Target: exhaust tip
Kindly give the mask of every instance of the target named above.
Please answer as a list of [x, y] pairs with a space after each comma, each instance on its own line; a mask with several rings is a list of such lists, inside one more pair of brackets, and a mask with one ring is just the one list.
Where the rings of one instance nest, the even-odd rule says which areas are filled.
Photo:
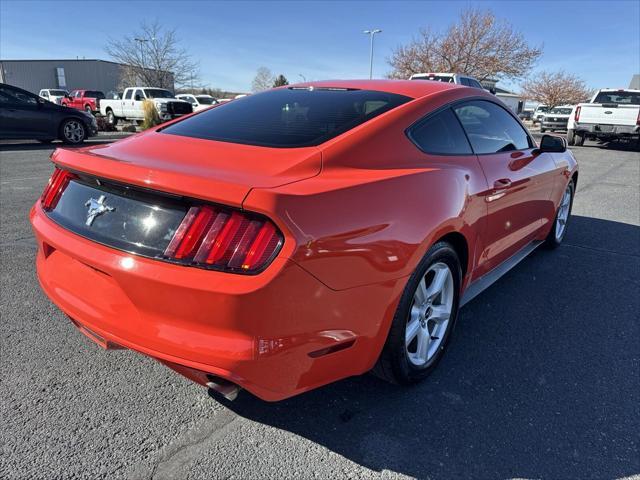
[[209, 380], [205, 385], [212, 391], [223, 396], [226, 400], [233, 401], [236, 399], [241, 388], [237, 385], [222, 378], [211, 375], [207, 375], [207, 379]]

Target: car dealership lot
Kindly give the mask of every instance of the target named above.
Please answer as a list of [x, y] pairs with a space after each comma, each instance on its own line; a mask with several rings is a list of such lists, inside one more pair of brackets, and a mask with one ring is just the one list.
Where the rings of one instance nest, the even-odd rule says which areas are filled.
[[554, 252], [538, 251], [461, 311], [455, 339], [438, 369], [429, 380], [411, 389], [396, 388], [369, 376], [349, 379], [277, 404], [267, 404], [243, 392], [233, 404], [208, 397], [205, 390], [149, 359], [129, 351], [103, 351], [83, 336], [40, 292], [33, 266], [35, 246], [26, 216], [51, 172], [50, 147], [33, 143], [0, 146], [0, 217], [2, 228], [1, 349], [0, 478], [108, 477], [113, 478], [269, 478], [392, 477], [400, 475], [423, 478], [606, 478], [639, 476], [640, 330], [638, 323], [640, 279], [640, 153], [598, 146], [573, 148], [581, 168], [573, 215], [564, 245]]

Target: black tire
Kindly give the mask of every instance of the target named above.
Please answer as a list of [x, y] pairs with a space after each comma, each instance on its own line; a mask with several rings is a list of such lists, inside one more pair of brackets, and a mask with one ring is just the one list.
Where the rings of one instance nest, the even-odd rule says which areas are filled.
[[575, 145], [575, 134], [573, 129], [569, 129], [567, 132], [567, 137], [566, 137], [568, 146], [572, 146]]
[[[438, 242], [429, 249], [407, 282], [396, 311], [384, 346], [380, 356], [372, 372], [376, 376], [391, 383], [408, 385], [423, 380], [435, 369], [450, 342], [452, 332], [454, 328], [458, 313], [460, 287], [462, 274], [459, 258], [456, 252], [451, 245], [445, 242]], [[442, 338], [441, 342], [433, 356], [423, 366], [416, 366], [409, 358], [408, 347], [405, 342], [406, 329], [408, 320], [414, 303], [414, 295], [419, 283], [424, 277], [429, 268], [438, 263], [444, 263], [450, 270], [453, 280], [453, 302], [448, 324]]]
[[115, 115], [111, 109], [107, 109], [106, 114], [107, 119], [107, 123], [115, 127], [118, 123], [118, 119]]
[[545, 240], [545, 247], [552, 249], [558, 248], [565, 237], [571, 215], [573, 201], [575, 193], [575, 185], [572, 179], [564, 190], [570, 189], [570, 196], [567, 216], [564, 228], [562, 231], [560, 236], [558, 236], [558, 218], [562, 206], [562, 202], [564, 197], [564, 192], [554, 218], [552, 227]]
[[575, 134], [575, 145], [578, 146], [583, 146], [585, 141], [585, 135]]
[[60, 138], [65, 144], [76, 145], [83, 143], [87, 136], [87, 128], [83, 121], [77, 118], [68, 118], [61, 123], [59, 132]]

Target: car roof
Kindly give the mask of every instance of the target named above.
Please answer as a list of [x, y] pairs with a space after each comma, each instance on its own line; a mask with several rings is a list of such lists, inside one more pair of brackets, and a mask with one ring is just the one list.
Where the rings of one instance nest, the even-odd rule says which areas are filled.
[[418, 82], [410, 80], [328, 80], [324, 81], [315, 81], [296, 84], [280, 88], [302, 88], [306, 87], [367, 90], [380, 91], [402, 95], [414, 98], [420, 98], [438, 92], [460, 88], [470, 88], [458, 84], [439, 82]]

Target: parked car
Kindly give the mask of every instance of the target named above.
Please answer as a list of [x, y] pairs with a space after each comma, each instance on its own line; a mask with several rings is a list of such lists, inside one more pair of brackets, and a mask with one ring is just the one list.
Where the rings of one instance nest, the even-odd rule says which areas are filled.
[[476, 88], [480, 89], [484, 89], [478, 80], [472, 77], [455, 73], [420, 73], [411, 75], [410, 80], [425, 80], [438, 81], [448, 83], [452, 83]]
[[572, 110], [573, 106], [561, 106], [559, 107], [554, 107], [542, 116], [541, 121], [540, 130], [541, 132], [561, 130], [566, 131], [568, 123]]
[[196, 95], [192, 94], [178, 94], [175, 98], [189, 102], [192, 105], [193, 111], [199, 111], [210, 107], [219, 103], [214, 97], [209, 95], [201, 94]]
[[143, 101], [148, 100], [153, 101], [161, 120], [166, 121], [187, 114], [192, 113], [193, 109], [190, 103], [183, 100], [176, 99], [170, 90], [150, 87], [131, 87], [125, 89], [123, 95], [122, 99], [106, 99], [100, 101], [100, 113], [105, 116], [111, 125], [115, 125], [121, 119], [140, 121], [144, 119]]
[[0, 139], [36, 139], [44, 143], [59, 139], [68, 144], [79, 144], [89, 137], [97, 134], [97, 123], [93, 115], [50, 102], [25, 90], [0, 82]]
[[342, 80], [283, 87], [252, 95], [114, 143], [72, 152], [58, 149], [52, 157], [55, 173], [29, 214], [39, 249], [35, 262], [42, 289], [85, 335], [107, 348], [121, 346], [147, 354], [232, 400], [241, 386], [264, 400], [278, 400], [372, 369], [383, 378], [401, 384], [417, 383], [433, 371], [449, 343], [460, 306], [471, 300], [541, 244], [556, 248], [565, 236], [578, 175], [576, 162], [563, 137], [544, 135], [539, 146], [518, 119], [499, 99], [487, 92], [439, 82]]
[[541, 122], [542, 118], [545, 114], [549, 112], [549, 107], [545, 105], [538, 105], [535, 109], [532, 115], [532, 122], [534, 125]]
[[589, 103], [581, 103], [575, 106], [569, 120], [567, 135], [567, 140], [570, 145], [583, 145], [586, 138], [606, 141], [627, 139], [635, 142], [640, 148], [640, 90], [626, 89], [601, 89], [594, 96]]
[[65, 99], [69, 94], [68, 90], [58, 89], [40, 89], [39, 96], [44, 99], [56, 104], [62, 104], [63, 99]]
[[528, 110], [524, 110], [519, 113], [518, 112], [518, 117], [523, 121], [531, 121], [533, 115], [533, 111]]
[[103, 92], [94, 90], [72, 90], [68, 97], [67, 97], [62, 100], [62, 105], [81, 110], [84, 110], [90, 113], [99, 112], [99, 104], [101, 99], [105, 99], [105, 96]]

